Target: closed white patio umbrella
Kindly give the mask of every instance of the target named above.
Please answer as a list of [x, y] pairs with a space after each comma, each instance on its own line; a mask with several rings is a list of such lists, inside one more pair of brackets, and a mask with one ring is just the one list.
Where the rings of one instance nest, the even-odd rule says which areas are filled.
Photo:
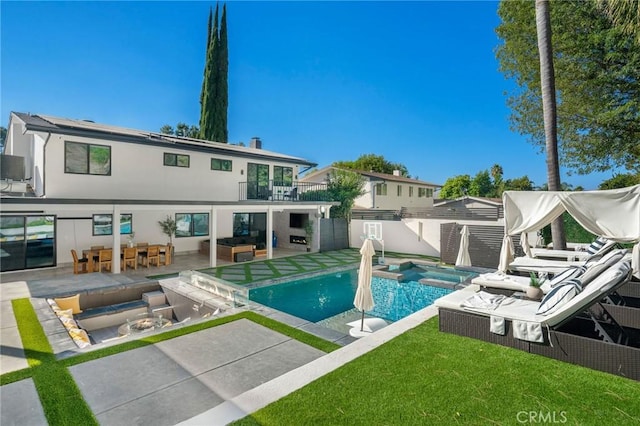
[[361, 263], [359, 268], [358, 281], [358, 285], [354, 301], [354, 306], [358, 309], [362, 311], [361, 332], [364, 328], [364, 319], [365, 311], [370, 310], [375, 306], [371, 290], [372, 268], [372, 258], [375, 253], [371, 239], [366, 238], [360, 251], [361, 255]]
[[459, 250], [455, 264], [457, 266], [471, 266], [471, 261], [469, 253], [469, 230], [467, 225], [464, 225], [461, 231], [461, 238]]

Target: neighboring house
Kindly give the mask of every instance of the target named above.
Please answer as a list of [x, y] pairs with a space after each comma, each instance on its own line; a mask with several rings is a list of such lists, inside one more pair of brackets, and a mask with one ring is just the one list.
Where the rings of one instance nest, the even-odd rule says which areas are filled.
[[[95, 245], [116, 246], [123, 243], [131, 232], [135, 232], [135, 240], [156, 243], [168, 242], [157, 223], [169, 215], [177, 220], [178, 231], [173, 241], [176, 252], [196, 252], [203, 240], [243, 236], [255, 237], [258, 246], [272, 254], [272, 234], [278, 235], [278, 246], [305, 251], [303, 226], [310, 217], [317, 217], [322, 207], [328, 212], [332, 203], [304, 196], [305, 190], [325, 189], [322, 184], [298, 183], [298, 175], [316, 165], [305, 159], [263, 150], [260, 139], [253, 138], [249, 147], [212, 142], [100, 124], [89, 121], [13, 112], [10, 118], [2, 159], [0, 237], [1, 271], [50, 266], [71, 262], [70, 249], [80, 250]], [[215, 243], [210, 251], [212, 267], [216, 264]], [[116, 274], [119, 270], [117, 259], [113, 269]], [[322, 190], [308, 193], [321, 194]]]
[[455, 199], [438, 199], [434, 200], [434, 207], [461, 208], [501, 208], [503, 205], [502, 198], [475, 197], [471, 196], [466, 196]]
[[[440, 185], [400, 176], [400, 171], [394, 171], [394, 175], [374, 172], [354, 171], [362, 176], [365, 180], [364, 195], [355, 199], [355, 206], [359, 209], [401, 210], [403, 208], [428, 208], [433, 206], [433, 192], [443, 185]], [[329, 166], [306, 174], [300, 181], [305, 182], [328, 182], [331, 174], [337, 168]]]

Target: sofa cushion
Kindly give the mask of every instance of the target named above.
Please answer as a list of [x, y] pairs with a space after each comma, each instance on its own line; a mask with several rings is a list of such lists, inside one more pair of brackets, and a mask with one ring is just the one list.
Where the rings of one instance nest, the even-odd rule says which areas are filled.
[[62, 298], [55, 298], [54, 300], [61, 310], [72, 309], [72, 313], [75, 314], [81, 313], [83, 311], [80, 309], [79, 298], [80, 294], [76, 294], [76, 295], [68, 297]]

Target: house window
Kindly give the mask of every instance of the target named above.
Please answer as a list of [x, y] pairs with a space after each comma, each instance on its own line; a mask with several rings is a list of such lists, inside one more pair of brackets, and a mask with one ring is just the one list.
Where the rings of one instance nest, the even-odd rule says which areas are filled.
[[402, 187], [401, 185], [397, 185], [397, 196], [400, 197], [402, 196]]
[[211, 158], [211, 170], [228, 171], [232, 171], [232, 161], [223, 159]]
[[386, 196], [387, 194], [387, 184], [385, 183], [380, 183], [376, 185], [376, 195], [382, 196]]
[[413, 186], [409, 186], [409, 192], [408, 196], [411, 197], [413, 197]]
[[[112, 219], [112, 214], [93, 214], [93, 236], [111, 235], [113, 234]], [[132, 233], [132, 214], [120, 214], [120, 234], [126, 235]]]
[[177, 228], [175, 233], [176, 237], [192, 237], [209, 236], [209, 213], [177, 213], [175, 216], [176, 226]]
[[274, 175], [273, 177], [274, 181], [274, 185], [279, 186], [291, 186], [293, 183], [293, 168], [290, 167], [274, 166]]
[[433, 197], [433, 189], [431, 188], [419, 188], [419, 197]]
[[65, 141], [65, 173], [99, 175], [111, 175], [111, 147], [109, 146]]
[[186, 168], [190, 167], [190, 156], [188, 155], [169, 153], [164, 153], [164, 165], [167, 166], [182, 167], [186, 167]]

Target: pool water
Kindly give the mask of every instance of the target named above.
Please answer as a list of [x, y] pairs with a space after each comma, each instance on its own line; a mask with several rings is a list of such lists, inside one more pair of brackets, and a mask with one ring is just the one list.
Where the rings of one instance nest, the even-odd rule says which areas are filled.
[[249, 293], [249, 299], [251, 300], [309, 321], [316, 322], [353, 308], [353, 302], [357, 286], [357, 270], [349, 270], [341, 272], [312, 277], [259, 288], [251, 289]]
[[406, 280], [413, 281], [417, 281], [420, 279], [430, 279], [450, 282], [453, 283], [460, 283], [465, 281], [470, 278], [477, 276], [477, 274], [472, 272], [456, 270], [457, 269], [434, 266], [426, 266], [419, 265], [405, 271], [402, 271]]
[[[353, 303], [357, 287], [357, 269], [317, 276], [259, 288], [251, 289], [248, 299], [312, 322], [318, 322], [354, 308]], [[400, 282], [386, 278], [374, 277], [372, 281], [372, 290], [375, 306], [373, 310], [367, 312], [367, 314], [392, 321], [396, 321], [433, 303], [435, 299], [452, 292], [452, 290], [425, 285], [415, 281], [408, 281]]]

